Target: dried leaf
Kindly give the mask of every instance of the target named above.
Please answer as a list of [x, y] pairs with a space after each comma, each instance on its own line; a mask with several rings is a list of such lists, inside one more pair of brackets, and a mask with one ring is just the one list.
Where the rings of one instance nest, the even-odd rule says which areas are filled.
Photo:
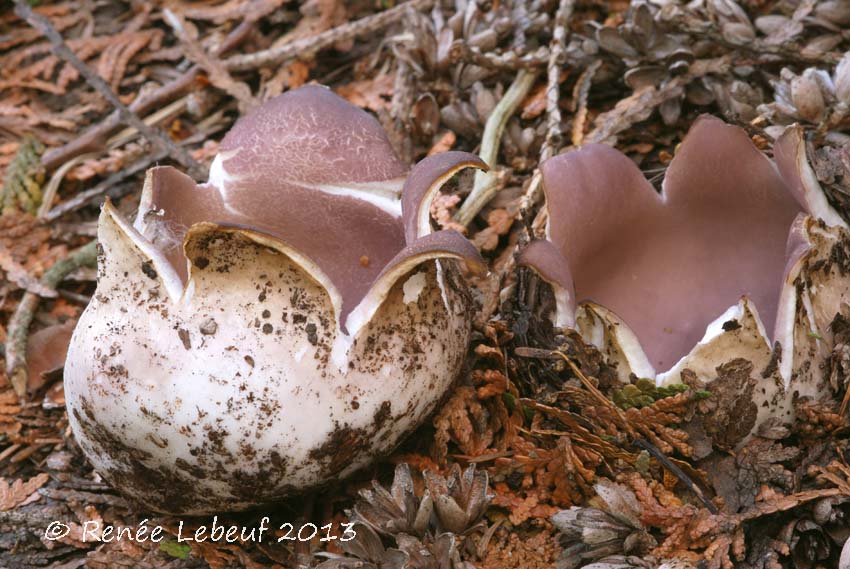
[[21, 288], [34, 294], [47, 298], [57, 298], [56, 291], [41, 284], [39, 280], [29, 274], [25, 268], [16, 262], [9, 250], [0, 244], [0, 267], [6, 274], [7, 279]]
[[453, 131], [448, 130], [439, 136], [427, 153], [428, 156], [448, 151], [452, 149], [456, 141], [457, 137]]
[[516, 210], [512, 213], [505, 209], [500, 209], [491, 210], [487, 216], [488, 227], [476, 233], [472, 240], [475, 245], [482, 251], [490, 251], [496, 249], [499, 243], [499, 237], [507, 234], [512, 226], [518, 210]]
[[27, 363], [29, 383], [28, 390], [31, 394], [37, 391], [45, 384], [46, 375], [61, 369], [64, 365], [66, 356], [72, 333], [76, 325], [76, 320], [69, 320], [64, 323], [44, 328], [30, 335], [27, 345]]
[[376, 112], [382, 110], [389, 109], [394, 89], [394, 78], [391, 74], [382, 73], [371, 79], [350, 82], [337, 88], [336, 93], [356, 106]]
[[41, 497], [36, 491], [49, 481], [49, 475], [45, 473], [41, 473], [25, 482], [20, 479], [14, 480], [11, 484], [5, 479], [0, 478], [0, 511], [5, 511], [34, 502]]

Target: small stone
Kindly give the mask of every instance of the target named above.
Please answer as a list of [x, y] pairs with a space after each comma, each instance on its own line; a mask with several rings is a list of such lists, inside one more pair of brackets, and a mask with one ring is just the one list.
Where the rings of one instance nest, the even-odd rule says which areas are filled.
[[150, 279], [155, 280], [158, 275], [156, 271], [153, 267], [151, 261], [146, 261], [141, 264], [141, 269], [144, 274]]
[[317, 345], [318, 341], [317, 327], [314, 323], [310, 323], [306, 325], [305, 330], [308, 336], [308, 340], [313, 346]]
[[46, 458], [46, 466], [49, 470], [62, 471], [67, 471], [71, 469], [73, 458], [72, 454], [66, 451], [54, 451]]
[[206, 335], [214, 335], [217, 330], [217, 324], [214, 319], [210, 318], [201, 324], [199, 329], [200, 329], [201, 334]]

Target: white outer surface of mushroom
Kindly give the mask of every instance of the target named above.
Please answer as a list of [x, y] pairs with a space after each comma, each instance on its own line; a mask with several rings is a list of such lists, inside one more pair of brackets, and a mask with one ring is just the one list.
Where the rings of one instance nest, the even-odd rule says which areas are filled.
[[128, 222], [107, 202], [99, 220], [100, 259], [97, 291], [73, 334], [65, 369], [66, 402], [73, 432], [93, 466], [117, 489], [146, 508], [169, 513], [197, 514], [244, 509], [340, 479], [394, 448], [433, 411], [462, 367], [471, 327], [470, 298], [452, 259], [463, 259], [474, 272], [486, 267], [474, 245], [455, 231], [432, 231], [427, 214], [431, 200], [450, 173], [467, 166], [487, 168], [475, 155], [454, 151], [427, 158], [409, 170], [396, 156], [378, 121], [321, 86], [304, 86], [270, 100], [237, 121], [222, 142], [208, 183], [200, 184], [170, 166], [148, 170], [135, 225]]
[[841, 553], [838, 565], [838, 569], [850, 569], [850, 539], [847, 539], [844, 544]]
[[378, 310], [352, 341], [342, 370], [330, 360], [338, 333], [328, 292], [262, 234], [206, 224], [193, 228], [184, 247], [192, 266], [185, 292], [174, 298], [177, 275], [107, 203], [101, 215], [98, 237], [102, 247], [97, 292], [79, 321], [71, 343], [64, 376], [70, 422], [84, 451], [105, 479], [151, 510], [192, 514], [247, 508], [344, 477], [392, 448], [432, 411], [452, 381], [465, 353], [469, 333], [468, 298], [455, 283], [456, 271], [450, 262], [444, 266], [447, 286], [444, 291], [436, 284], [435, 262], [424, 263], [393, 285]]

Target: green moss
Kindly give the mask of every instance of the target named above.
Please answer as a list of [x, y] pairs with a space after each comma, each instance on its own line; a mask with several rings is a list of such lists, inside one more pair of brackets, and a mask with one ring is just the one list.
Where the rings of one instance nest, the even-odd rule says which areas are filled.
[[646, 450], [642, 450], [638, 455], [634, 465], [637, 472], [643, 475], [647, 475], [649, 472], [651, 464], [650, 462], [651, 456]]
[[192, 548], [188, 544], [179, 543], [176, 541], [169, 540], [160, 542], [159, 545], [160, 550], [172, 557], [184, 560], [188, 558]]
[[42, 187], [44, 183], [45, 173], [40, 161], [41, 154], [45, 151], [43, 145], [33, 137], [25, 137], [20, 143], [17, 153], [6, 170], [2, 191], [2, 214], [10, 214], [22, 211], [35, 215], [42, 202]]
[[684, 384], [676, 384], [659, 387], [655, 385], [654, 381], [646, 378], [640, 378], [633, 384], [626, 385], [621, 389], [614, 391], [612, 398], [615, 404], [619, 407], [625, 410], [632, 408], [640, 408], [652, 405], [656, 401], [679, 394], [688, 390], [688, 386]]

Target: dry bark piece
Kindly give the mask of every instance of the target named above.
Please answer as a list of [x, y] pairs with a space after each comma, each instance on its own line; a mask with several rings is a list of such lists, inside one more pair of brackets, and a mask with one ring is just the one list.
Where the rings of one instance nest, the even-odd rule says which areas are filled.
[[279, 96], [240, 119], [222, 142], [208, 182], [200, 185], [171, 167], [149, 170], [135, 224], [130, 224], [107, 201], [99, 221], [100, 266], [98, 288], [74, 335], [65, 371], [66, 398], [71, 423], [81, 447], [101, 474], [120, 491], [158, 511], [189, 513], [242, 509], [346, 476], [390, 449], [434, 409], [457, 373], [465, 353], [470, 324], [469, 295], [451, 258], [466, 261], [473, 272], [487, 269], [474, 246], [454, 230], [431, 232], [426, 213], [439, 186], [461, 167], [482, 165], [472, 154], [435, 156], [416, 167], [403, 191], [406, 167], [398, 161], [377, 121], [324, 88], [310, 85]]

